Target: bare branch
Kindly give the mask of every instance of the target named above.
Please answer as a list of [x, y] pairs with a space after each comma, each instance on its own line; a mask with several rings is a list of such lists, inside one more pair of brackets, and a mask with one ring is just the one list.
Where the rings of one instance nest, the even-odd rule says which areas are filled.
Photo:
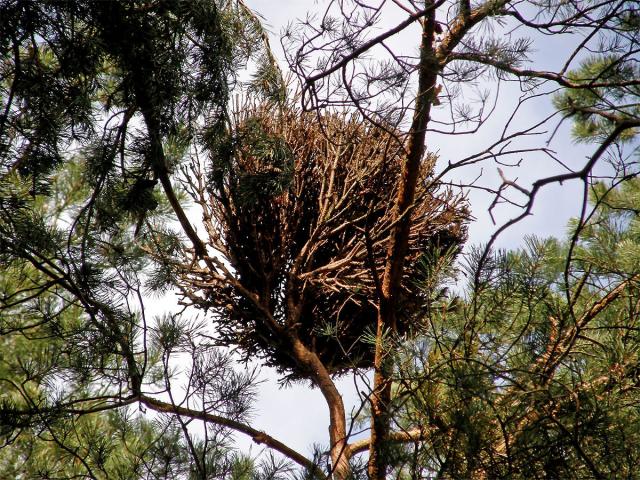
[[263, 444], [289, 458], [301, 466], [307, 469], [319, 478], [325, 479], [325, 476], [313, 462], [283, 443], [262, 431], [256, 429], [238, 421], [206, 412], [183, 407], [162, 401], [142, 394], [138, 399], [142, 404], [157, 412], [175, 414], [208, 422], [223, 426], [244, 434], [250, 436], [255, 443], [259, 444]]

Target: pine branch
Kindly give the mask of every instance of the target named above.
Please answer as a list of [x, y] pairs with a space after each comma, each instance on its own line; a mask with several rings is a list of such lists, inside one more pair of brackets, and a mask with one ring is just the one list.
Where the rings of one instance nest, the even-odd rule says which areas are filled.
[[526, 69], [522, 69], [490, 56], [479, 53], [465, 52], [451, 52], [446, 58], [446, 62], [455, 61], [468, 61], [487, 65], [520, 78], [531, 79], [550, 80], [565, 88], [581, 90], [598, 88], [629, 87], [640, 85], [640, 79], [605, 81], [579, 82], [573, 81], [567, 76], [557, 73], [549, 71]]
[[206, 412], [183, 407], [169, 403], [145, 395], [141, 395], [137, 398], [142, 404], [155, 411], [162, 413], [168, 413], [175, 414], [216, 424], [250, 436], [255, 443], [259, 444], [263, 444], [287, 457], [314, 474], [314, 476], [322, 480], [327, 478], [319, 469], [315, 463], [285, 444], [264, 432], [256, 429], [242, 422]]

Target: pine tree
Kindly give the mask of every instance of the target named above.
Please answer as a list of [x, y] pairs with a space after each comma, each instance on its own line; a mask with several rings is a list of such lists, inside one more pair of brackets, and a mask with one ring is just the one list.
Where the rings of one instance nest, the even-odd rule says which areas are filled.
[[[606, 154], [616, 162], [615, 180], [634, 176], [636, 171], [618, 147], [637, 126], [636, 3], [622, 0], [597, 4], [545, 2], [526, 7], [506, 0], [480, 2], [384, 3], [407, 17], [393, 29], [374, 30], [384, 11], [366, 2], [330, 2], [326, 15], [287, 35], [290, 65], [300, 81], [299, 97], [284, 85], [260, 23], [243, 2], [158, 0], [147, 2], [5, 2], [0, 5], [0, 99], [0, 260], [3, 266], [0, 330], [9, 355], [0, 370], [7, 388], [0, 411], [8, 452], [36, 451], [57, 457], [50, 474], [111, 478], [120, 467], [124, 476], [215, 478], [300, 474], [277, 456], [260, 463], [229, 450], [229, 431], [241, 433], [298, 465], [306, 477], [346, 479], [360, 474], [385, 479], [391, 468], [415, 478], [428, 473], [468, 477], [547, 475], [623, 475], [635, 461], [634, 452], [621, 444], [633, 431], [617, 436], [608, 429], [635, 418], [624, 402], [633, 398], [633, 333], [635, 272], [604, 253], [634, 246], [597, 229], [622, 211], [603, 209], [606, 187], [594, 188], [598, 216], [584, 214], [576, 223], [569, 243], [532, 241], [529, 250], [504, 254], [479, 253], [470, 271], [473, 291], [455, 303], [443, 288], [464, 240], [469, 214], [463, 198], [445, 184], [452, 170], [527, 155], [551, 155], [548, 146], [518, 147], [547, 124], [529, 125], [513, 134], [512, 125], [525, 102], [566, 87], [556, 101], [559, 110], [584, 122], [587, 133], [602, 136], [593, 154], [579, 168], [523, 186], [501, 174], [501, 184], [485, 188], [495, 196], [494, 205], [523, 193], [522, 214], [498, 228], [497, 234], [530, 213], [538, 191], [546, 185], [577, 179], [591, 189], [593, 169]], [[324, 396], [330, 415], [328, 445], [310, 458], [250, 424], [255, 376], [220, 345], [277, 368], [286, 380], [310, 382]], [[442, 160], [425, 146], [434, 132], [475, 134], [494, 110], [482, 91], [476, 104], [466, 94], [481, 78], [495, 82], [495, 102], [503, 81], [517, 79], [524, 93], [500, 130], [468, 157]], [[579, 32], [585, 37], [556, 72], [525, 67], [532, 43], [509, 32], [491, 34], [492, 24], [506, 22], [562, 42], [564, 31]], [[373, 371], [374, 380], [363, 401], [371, 416], [371, 438], [355, 442], [336, 376]], [[175, 288], [185, 311], [149, 318], [149, 297]], [[419, 27], [414, 58], [391, 49], [386, 40], [409, 26]], [[607, 54], [568, 74], [572, 62], [588, 50]], [[246, 64], [255, 66], [250, 84], [243, 82]], [[616, 447], [611, 464], [601, 441]], [[25, 475], [43, 476], [37, 461]], [[152, 426], [140, 416], [153, 412], [158, 422]], [[388, 55], [380, 62], [367, 55], [375, 50]], [[443, 121], [436, 107], [449, 107]], [[603, 404], [623, 409], [619, 417]]]
[[640, 454], [638, 450], [638, 338], [639, 252], [637, 197], [640, 192], [640, 182], [635, 178], [614, 189], [599, 185], [592, 195], [593, 214], [575, 237], [577, 222], [573, 222], [567, 240], [529, 238], [524, 249], [494, 253], [480, 269], [470, 264], [471, 281], [468, 299], [455, 305], [444, 303], [432, 312], [433, 325], [407, 353], [399, 371], [396, 399], [404, 413], [403, 424], [411, 425], [414, 443], [397, 453], [404, 472], [416, 471], [444, 478], [628, 478], [634, 475]]
[[555, 106], [573, 120], [575, 141], [616, 147], [605, 153], [615, 169], [611, 180], [588, 183], [589, 201], [579, 218], [571, 219], [565, 239], [527, 237], [524, 248], [491, 252], [484, 248], [473, 249], [464, 270], [469, 281], [465, 291], [444, 299], [430, 314], [431, 328], [402, 354], [396, 375], [395, 406], [400, 413], [400, 430], [391, 435], [397, 446], [390, 456], [400, 477], [433, 476], [437, 478], [632, 478], [640, 458], [638, 448], [638, 342], [640, 259], [639, 213], [640, 185], [636, 167], [618, 159], [638, 157], [637, 129], [618, 129], [638, 122], [638, 85], [622, 85], [638, 74], [635, 62], [605, 54], [589, 58], [570, 76], [586, 83], [616, 79], [621, 86], [563, 91], [554, 98]]
[[[0, 50], [2, 54], [0, 137], [0, 289], [1, 379], [0, 409], [2, 444], [0, 467], [2, 478], [246, 478], [266, 469], [230, 450], [223, 429], [210, 427], [201, 439], [176, 415], [141, 416], [140, 396], [143, 390], [168, 392], [168, 358], [172, 350], [198, 342], [197, 360], [203, 369], [194, 392], [222, 402], [200, 407], [203, 415], [222, 410], [237, 422], [245, 415], [253, 376], [229, 374], [231, 359], [201, 342], [197, 325], [167, 317], [153, 321], [145, 310], [150, 288], [157, 288], [141, 239], [150, 220], [162, 225], [176, 209], [184, 217], [179, 201], [183, 196], [169, 180], [205, 115], [212, 124], [224, 118], [229, 92], [242, 65], [253, 57], [273, 79], [272, 58], [264, 53], [262, 33], [254, 17], [244, 7], [224, 2], [3, 2], [0, 6]], [[166, 227], [165, 243], [176, 245], [180, 238]], [[161, 412], [175, 405], [161, 402], [151, 407]], [[267, 82], [273, 95], [279, 87]], [[229, 379], [222, 385], [217, 375]]]

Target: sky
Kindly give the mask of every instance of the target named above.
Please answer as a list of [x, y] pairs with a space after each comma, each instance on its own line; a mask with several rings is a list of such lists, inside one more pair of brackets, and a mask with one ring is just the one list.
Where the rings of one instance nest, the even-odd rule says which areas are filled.
[[[328, 436], [328, 414], [326, 405], [319, 391], [302, 385], [279, 389], [274, 373], [263, 368], [264, 383], [260, 386], [260, 396], [252, 424], [304, 453], [310, 453], [313, 443], [326, 444]], [[555, 185], [545, 188], [536, 199], [532, 215], [501, 235], [496, 243], [497, 248], [514, 248], [520, 246], [525, 235], [550, 236], [562, 236], [566, 229], [567, 221], [578, 213], [582, 194], [579, 182], [570, 182], [563, 185]], [[488, 146], [501, 127], [520, 93], [516, 84], [510, 84], [501, 89], [496, 115], [477, 133], [466, 136], [457, 136], [430, 134], [427, 138], [428, 150], [439, 153], [439, 162], [444, 165]], [[287, 0], [248, 0], [247, 4], [262, 16], [270, 35], [271, 44], [286, 71], [279, 35], [286, 25], [324, 6], [325, 2], [307, 2]], [[487, 211], [493, 197], [481, 192], [470, 192], [468, 197], [475, 219], [469, 227], [469, 244], [485, 243], [496, 229]], [[526, 186], [535, 179], [559, 172], [557, 165], [540, 155], [536, 155], [518, 168], [501, 167], [508, 178]], [[583, 162], [593, 149], [583, 145], [576, 145], [571, 138], [568, 124], [559, 129], [550, 146], [564, 162], [575, 167]], [[533, 60], [543, 68], [552, 68], [562, 57], [571, 41], [559, 48], [557, 39], [535, 38]], [[467, 182], [481, 173], [483, 185], [498, 185], [500, 179], [496, 163], [487, 163], [481, 168], [467, 168], [450, 176], [448, 180]], [[534, 123], [552, 112], [551, 98], [544, 98], [523, 107], [516, 128]], [[361, 405], [352, 377], [346, 377], [338, 382], [348, 411]], [[392, 45], [403, 53], [417, 51], [417, 37], [413, 31], [393, 39]], [[503, 208], [496, 211], [498, 224], [517, 214], [516, 210]], [[402, 19], [403, 15], [396, 15], [381, 26], [392, 25]], [[534, 139], [532, 144], [540, 144], [540, 138], [549, 139], [549, 131]], [[249, 440], [240, 440], [240, 445], [250, 445]]]

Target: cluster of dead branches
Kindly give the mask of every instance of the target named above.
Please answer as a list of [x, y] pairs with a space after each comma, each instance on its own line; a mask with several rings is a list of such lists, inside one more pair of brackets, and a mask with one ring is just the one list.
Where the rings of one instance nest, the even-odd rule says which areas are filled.
[[[223, 267], [213, 270], [206, 265], [195, 266], [190, 261], [178, 267], [184, 294], [193, 305], [216, 312], [218, 341], [224, 345], [239, 346], [248, 358], [258, 355], [293, 379], [309, 377], [287, 348], [292, 335], [299, 338], [334, 373], [372, 365], [376, 317], [388, 237], [393, 224], [392, 210], [405, 148], [398, 135], [364, 124], [357, 115], [327, 114], [320, 117], [288, 108], [275, 115], [268, 105], [249, 108], [238, 115], [225, 140], [214, 145], [217, 160], [208, 173], [209, 184], [190, 182], [191, 193], [203, 210], [209, 249]], [[464, 240], [467, 214], [463, 198], [449, 189], [440, 188], [430, 178], [435, 158], [431, 156], [422, 164], [414, 206], [409, 212], [412, 226], [399, 303], [419, 304], [425, 295], [419, 281], [426, 273], [428, 258], [436, 251], [456, 251]], [[408, 314], [398, 317], [397, 333], [409, 333], [420, 318], [420, 308], [400, 308]], [[200, 166], [193, 163], [191, 178], [202, 178]]]

